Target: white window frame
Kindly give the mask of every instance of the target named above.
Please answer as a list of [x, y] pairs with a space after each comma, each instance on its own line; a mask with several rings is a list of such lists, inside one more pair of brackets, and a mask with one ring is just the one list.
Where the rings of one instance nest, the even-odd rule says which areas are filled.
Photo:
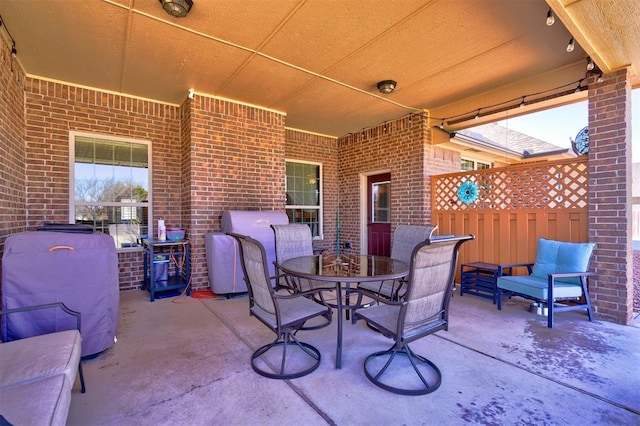
[[287, 205], [285, 201], [285, 210], [306, 209], [318, 209], [318, 236], [313, 236], [313, 240], [323, 240], [324, 238], [323, 228], [324, 224], [323, 214], [324, 210], [323, 206], [324, 198], [323, 194], [324, 192], [323, 186], [324, 182], [323, 173], [323, 167], [322, 163], [306, 161], [294, 159], [285, 159], [285, 195], [287, 191], [287, 186], [286, 163], [293, 163], [306, 164], [316, 166], [319, 168], [320, 183], [319, 188], [319, 205]]
[[[90, 132], [74, 131], [69, 131], [69, 223], [72, 224], [76, 223], [76, 205], [91, 205], [113, 207], [121, 206], [125, 209], [128, 207], [146, 207], [148, 216], [148, 236], [154, 235], [152, 201], [153, 197], [152, 192], [152, 144], [150, 140], [130, 138]], [[77, 136], [109, 141], [124, 142], [143, 145], [147, 145], [148, 176], [149, 187], [147, 191], [148, 195], [147, 202], [128, 203], [116, 202], [98, 202], [76, 203], [75, 196], [75, 140]], [[141, 247], [116, 247], [118, 251], [134, 251], [141, 250]]]

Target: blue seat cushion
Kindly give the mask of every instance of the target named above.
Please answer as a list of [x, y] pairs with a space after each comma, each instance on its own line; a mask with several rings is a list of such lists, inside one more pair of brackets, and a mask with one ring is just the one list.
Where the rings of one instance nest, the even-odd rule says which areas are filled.
[[[587, 272], [589, 267], [590, 259], [595, 246], [593, 243], [580, 243], [562, 242], [540, 238], [538, 241], [537, 254], [536, 259], [531, 276], [542, 279], [546, 285], [548, 274], [557, 273], [568, 273]], [[579, 277], [561, 278], [556, 280], [556, 283], [561, 282], [580, 285]]]
[[[497, 278], [497, 287], [502, 289], [529, 296], [537, 299], [544, 300], [548, 299], [548, 285], [547, 276], [543, 279], [531, 275], [529, 276], [502, 276]], [[556, 280], [554, 286], [554, 299], [569, 298], [579, 298], [582, 294], [582, 289], [580, 284], [576, 284], [564, 282], [560, 282]]]

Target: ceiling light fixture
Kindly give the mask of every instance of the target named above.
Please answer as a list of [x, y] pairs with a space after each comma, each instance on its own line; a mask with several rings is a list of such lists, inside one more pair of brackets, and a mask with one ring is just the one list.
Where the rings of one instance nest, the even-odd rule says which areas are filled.
[[522, 100], [519, 106], [520, 108], [524, 108], [526, 106], [525, 99], [525, 95], [524, 97], [523, 95]]
[[555, 22], [555, 17], [551, 9], [549, 9], [547, 13], [546, 21], [546, 25], [548, 26], [552, 26]]
[[193, 5], [193, 0], [159, 0], [164, 10], [169, 14], [175, 17], [185, 17], [191, 9]]
[[575, 42], [573, 37], [572, 37], [569, 42], [566, 48], [566, 51], [569, 53], [573, 52], [575, 47]]
[[377, 83], [377, 87], [379, 91], [383, 94], [388, 94], [394, 91], [397, 85], [397, 82], [393, 80], [384, 80]]
[[589, 56], [587, 65], [586, 67], [587, 71], [591, 71], [594, 70], [595, 66], [595, 65], [592, 59]]

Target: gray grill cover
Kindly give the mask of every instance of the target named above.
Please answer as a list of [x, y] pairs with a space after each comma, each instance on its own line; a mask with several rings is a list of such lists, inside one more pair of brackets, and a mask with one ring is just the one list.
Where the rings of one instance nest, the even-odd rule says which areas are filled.
[[[214, 233], [205, 235], [205, 246], [209, 241], [207, 249], [207, 261], [209, 272], [209, 281], [213, 292], [222, 294], [226, 293], [246, 291], [246, 286], [243, 277], [238, 246], [231, 237]], [[270, 276], [275, 276], [275, 268], [273, 264], [275, 257], [275, 236], [270, 224], [288, 224], [289, 220], [286, 212], [270, 211], [246, 211], [231, 210], [223, 212], [221, 220], [221, 233], [231, 232], [249, 236], [261, 242], [265, 249]], [[233, 279], [240, 280], [234, 284]]]
[[[2, 266], [2, 306], [7, 309], [62, 301], [68, 308], [81, 312], [82, 356], [97, 354], [113, 344], [118, 322], [119, 304], [119, 276], [117, 255], [113, 237], [102, 233], [86, 234], [54, 232], [25, 232], [12, 235], [6, 239]], [[3, 316], [1, 326], [2, 341], [8, 341], [67, 328], [75, 328], [75, 323], [59, 310], [46, 310]]]

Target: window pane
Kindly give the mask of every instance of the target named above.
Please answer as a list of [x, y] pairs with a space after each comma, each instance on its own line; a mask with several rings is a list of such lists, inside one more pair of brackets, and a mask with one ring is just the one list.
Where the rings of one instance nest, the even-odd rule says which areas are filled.
[[289, 218], [289, 223], [303, 223], [309, 225], [311, 229], [313, 238], [320, 236], [319, 209], [287, 209], [287, 214]]
[[388, 182], [372, 183], [372, 214], [373, 222], [386, 223], [390, 221], [389, 214], [390, 216], [390, 183]]
[[290, 206], [320, 206], [320, 165], [310, 164], [287, 162], [286, 171], [287, 169], [286, 187], [286, 203]]
[[286, 161], [286, 208], [290, 223], [304, 223], [310, 226], [313, 237], [322, 237], [321, 184], [321, 165], [317, 164], [303, 163], [292, 161]]
[[467, 171], [474, 170], [474, 162], [470, 160], [462, 159], [461, 162], [461, 170], [463, 171]]
[[75, 212], [75, 223], [92, 225], [98, 231], [112, 235], [118, 248], [129, 247], [135, 246], [142, 236], [148, 235], [148, 208], [137, 206], [96, 206], [76, 205]]

